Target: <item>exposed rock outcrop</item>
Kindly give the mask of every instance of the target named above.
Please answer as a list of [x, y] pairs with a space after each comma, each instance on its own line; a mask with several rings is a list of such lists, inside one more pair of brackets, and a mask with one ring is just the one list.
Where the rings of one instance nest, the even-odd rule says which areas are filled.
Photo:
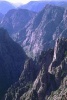
[[33, 60], [28, 58], [25, 62], [24, 67], [24, 69], [21, 74], [18, 82], [17, 82], [12, 86], [10, 87], [5, 95], [4, 100], [16, 100], [20, 99], [20, 98], [24, 93], [28, 91], [28, 89], [32, 87], [32, 84], [35, 79], [37, 75], [37, 69], [35, 64]]
[[59, 88], [59, 90], [58, 88], [55, 92], [51, 92], [51, 95], [45, 100], [67, 100], [67, 75], [63, 80]]
[[[43, 10], [36, 15], [34, 19], [29, 22], [19, 33], [19, 38], [17, 39], [16, 37], [16, 41], [17, 41], [23, 46], [25, 51], [28, 55], [29, 56], [33, 58], [35, 57], [36, 62], [31, 59], [26, 60], [23, 71], [21, 69], [22, 72], [18, 81], [8, 89], [4, 97], [4, 100], [53, 100], [51, 99], [55, 100], [56, 95], [58, 100], [59, 96], [60, 96], [60, 99], [63, 100], [63, 98], [66, 98], [67, 92], [66, 94], [67, 80], [67, 43], [67, 21], [67, 10], [63, 9], [65, 8], [55, 6], [47, 5]], [[22, 34], [26, 34], [24, 36], [24, 38]], [[57, 92], [55, 92], [59, 90], [61, 91]], [[44, 51], [44, 52], [41, 51], [45, 50]], [[64, 94], [61, 93], [65, 92], [64, 93]], [[55, 48], [54, 45], [55, 43]], [[41, 54], [40, 56], [38, 55]], [[56, 40], [56, 44], [55, 42]], [[61, 89], [62, 87], [62, 91]], [[54, 47], [54, 50], [53, 48]], [[50, 48], [52, 49], [49, 49]]]
[[[62, 22], [64, 13], [65, 11], [65, 9], [61, 7], [56, 6], [46, 5], [44, 9], [35, 16], [34, 19], [29, 22], [28, 25], [26, 25], [24, 29], [21, 29], [23, 30], [19, 32], [19, 38], [15, 40], [18, 42], [19, 42], [26, 52], [28, 56], [32, 57], [33, 58], [37, 56], [44, 50], [48, 50], [48, 48], [53, 48], [55, 43], [55, 41], [57, 38], [59, 34], [60, 36], [61, 32], [59, 33], [57, 33], [57, 27], [58, 27], [60, 26], [58, 25], [63, 26], [59, 24]], [[23, 37], [23, 33], [26, 34], [24, 39], [23, 39], [22, 35]]]
[[[65, 97], [66, 98], [66, 94], [67, 94], [66, 90], [67, 82], [66, 84], [67, 76], [66, 78], [67, 72], [67, 40], [65, 39], [59, 39], [56, 43], [54, 51], [54, 53], [53, 60], [50, 65], [49, 67], [44, 65], [43, 65], [41, 70], [40, 70], [39, 74], [33, 84], [32, 88], [22, 96], [20, 100], [34, 100], [35, 97], [35, 100], [60, 100], [62, 99], [58, 99], [60, 95], [62, 96], [59, 98], [63, 98], [64, 93], [65, 95]], [[58, 92], [53, 93], [55, 94], [51, 93], [51, 92], [56, 90], [59, 91], [59, 90], [60, 89], [60, 94], [58, 94], [56, 93]], [[55, 59], [59, 62], [58, 63], [54, 60]], [[49, 71], [50, 67], [51, 68], [51, 71]], [[50, 66], [52, 65], [52, 69]], [[49, 98], [50, 93], [51, 95], [50, 97]], [[57, 57], [55, 58], [54, 57], [54, 56]], [[52, 97], [52, 94], [54, 95]], [[57, 94], [58, 95], [58, 96], [57, 98]], [[56, 56], [54, 55], [56, 55], [58, 56]], [[60, 87], [59, 89], [59, 85]], [[48, 72], [47, 70], [48, 69]], [[64, 99], [65, 100], [67, 99]]]

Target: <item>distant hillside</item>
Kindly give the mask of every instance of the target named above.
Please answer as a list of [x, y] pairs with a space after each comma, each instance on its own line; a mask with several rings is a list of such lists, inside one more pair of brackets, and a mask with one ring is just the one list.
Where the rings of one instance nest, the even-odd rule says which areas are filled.
[[4, 15], [1, 13], [0, 14], [0, 23]]
[[3, 27], [8, 30], [9, 33], [17, 33], [15, 32], [19, 33], [17, 32], [22, 29], [23, 27], [24, 29], [24, 27], [28, 22], [31, 18], [33, 18], [36, 13], [33, 12], [25, 9], [13, 9], [9, 11], [5, 14], [5, 15], [1, 23], [0, 24], [1, 27]]
[[0, 1], [0, 12], [4, 14], [8, 12], [10, 9], [14, 9], [15, 8], [11, 3], [4, 1]]
[[67, 2], [62, 1], [64, 2], [56, 1], [50, 1], [52, 2], [45, 1], [47, 2], [43, 1], [32, 1], [24, 5], [20, 6], [20, 8], [25, 9], [26, 9], [37, 12], [41, 11], [46, 5], [47, 4], [49, 4], [62, 7], [66, 8], [67, 6]]
[[24, 5], [20, 6], [20, 8], [25, 9], [26, 9], [37, 12], [41, 11], [48, 2], [40, 1], [32, 1]]

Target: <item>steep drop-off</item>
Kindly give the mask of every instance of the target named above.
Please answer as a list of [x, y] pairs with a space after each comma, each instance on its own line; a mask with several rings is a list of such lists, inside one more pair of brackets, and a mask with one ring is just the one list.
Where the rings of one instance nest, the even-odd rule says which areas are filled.
[[[57, 40], [55, 45], [54, 50], [52, 49], [47, 50], [49, 51], [42, 52], [36, 65], [35, 66], [35, 61], [33, 66], [33, 61], [30, 59], [25, 62], [24, 69], [20, 77], [18, 82], [16, 83], [11, 87], [10, 87], [5, 95], [5, 100], [9, 100], [10, 97], [10, 100], [56, 100], [55, 98], [57, 95], [57, 100], [59, 100], [57, 94], [58, 92], [53, 93], [54, 90], [59, 91], [60, 88], [60, 91], [58, 95], [62, 94], [61, 95], [60, 98], [64, 97], [63, 96], [63, 93], [60, 92], [64, 92], [65, 96], [66, 94], [66, 90], [67, 82], [66, 84], [67, 76], [66, 78], [67, 74], [67, 39], [62, 38]], [[52, 93], [53, 95], [52, 97]], [[54, 99], [51, 99], [52, 98]]]
[[14, 82], [18, 81], [20, 75], [23, 69], [23, 67], [26, 57], [25, 53], [22, 48], [9, 37], [8, 33], [5, 29], [1, 28], [0, 29], [0, 100], [1, 100], [1, 98], [4, 94], [6, 90], [7, 90], [9, 86], [13, 84]]

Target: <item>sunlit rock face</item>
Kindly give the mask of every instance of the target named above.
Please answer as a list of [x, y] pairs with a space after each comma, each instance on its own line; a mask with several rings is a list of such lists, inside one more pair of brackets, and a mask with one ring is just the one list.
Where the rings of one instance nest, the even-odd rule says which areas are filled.
[[[41, 73], [43, 72], [39, 70], [41, 70], [43, 64], [45, 63], [45, 66], [49, 66], [52, 60], [53, 56], [53, 50], [48, 50], [50, 51], [43, 52], [38, 61], [38, 64], [36, 64], [36, 62], [29, 58], [25, 61], [24, 68], [22, 72], [18, 81], [19, 82], [17, 82], [10, 87], [7, 91], [7, 92], [4, 97], [6, 99], [4, 100], [9, 100], [11, 97], [11, 100], [15, 99], [18, 100], [16, 99], [24, 100], [22, 99], [26, 96], [23, 97], [24, 94], [30, 89], [31, 89], [32, 85], [33, 85], [34, 88], [38, 87], [39, 90], [40, 86], [39, 88], [38, 85], [39, 80], [42, 79], [43, 80], [42, 84], [44, 82], [44, 78], [41, 77], [43, 76], [44, 77], [45, 74]], [[45, 68], [46, 74], [48, 70], [47, 71], [48, 67]], [[34, 92], [35, 94], [35, 90], [33, 91], [31, 90], [33, 95]], [[39, 71], [40, 71], [40, 75], [38, 75]], [[34, 96], [35, 100], [36, 100], [37, 96], [36, 95], [36, 99]], [[49, 61], [47, 60], [48, 58], [49, 56]], [[46, 80], [46, 75], [45, 78]], [[37, 83], [36, 81], [37, 79]], [[34, 86], [33, 84], [34, 82]], [[38, 76], [38, 79], [37, 77]]]
[[[4, 27], [8, 29], [9, 32], [10, 30], [10, 34], [14, 40], [20, 44], [23, 48], [23, 49], [16, 43], [10, 38], [6, 30], [2, 28], [0, 30], [0, 99], [3, 100], [57, 100], [55, 99], [59, 100], [59, 95], [60, 97], [60, 99], [63, 100], [63, 98], [66, 98], [67, 92], [67, 68], [67, 10], [61, 7], [56, 6], [46, 5], [44, 9], [40, 12], [37, 14], [33, 12], [28, 12], [28, 10], [23, 10], [19, 9], [15, 10], [15, 9], [9, 11], [5, 16], [1, 22], [2, 24], [0, 25], [5, 25]], [[23, 22], [24, 23], [21, 22], [22, 18], [24, 19]], [[32, 58], [29, 58], [25, 55], [27, 54], [28, 56]], [[13, 34], [14, 31], [17, 34]], [[22, 13], [22, 10], [23, 11], [25, 12]], [[26, 19], [23, 18], [25, 18], [26, 15]], [[25, 52], [23, 50], [24, 48]], [[61, 93], [64, 92], [64, 94]], [[27, 16], [28, 14], [28, 18]], [[12, 31], [12, 35], [11, 33]]]
[[[10, 87], [4, 97], [6, 99], [4, 100], [9, 100], [11, 97], [11, 100], [18, 100], [16, 99], [23, 100], [35, 100], [33, 99], [38, 100], [52, 100], [53, 97], [53, 100], [55, 100], [55, 97], [57, 97], [57, 100], [59, 100], [59, 95], [61, 95], [60, 98], [63, 98], [63, 94], [62, 93], [63, 91], [66, 99], [66, 87], [67, 81], [66, 83], [67, 77], [66, 78], [67, 74], [67, 39], [61, 38], [63, 39], [58, 39], [56, 42], [54, 49], [50, 49], [46, 51], [43, 51], [39, 57], [38, 61], [37, 62], [37, 63], [31, 59], [27, 59], [25, 62], [23, 71], [22, 72], [18, 81], [19, 82], [17, 82]], [[56, 93], [58, 92], [59, 94]]]
[[[22, 31], [19, 32], [19, 35], [17, 39], [15, 40], [18, 41], [21, 45], [21, 47], [22, 45], [25, 51], [26, 51], [27, 55], [34, 58], [34, 57], [39, 55], [40, 54], [42, 50], [46, 50], [50, 48], [53, 48], [55, 43], [55, 41], [57, 38], [61, 33], [62, 32], [58, 33], [56, 32], [60, 30], [58, 29], [61, 22], [62, 22], [65, 9], [60, 7], [48, 5], [46, 5], [44, 9], [35, 16], [34, 19], [29, 22]], [[24, 37], [23, 39], [23, 35], [24, 33]]]
[[[35, 97], [35, 100], [56, 100], [57, 97], [57, 100], [63, 99], [63, 95], [64, 95], [64, 98], [66, 98], [67, 91], [66, 93], [67, 87], [66, 89], [67, 85], [67, 52], [66, 54], [67, 50], [67, 39], [59, 39], [56, 43], [54, 51], [54, 55], [52, 52], [52, 50], [50, 50], [48, 51], [48, 55], [53, 55], [53, 57], [51, 56], [53, 58], [53, 62], [52, 60], [49, 60], [50, 58], [47, 59], [50, 61], [50, 62], [51, 63], [46, 66], [47, 61], [46, 63], [44, 59], [44, 63], [42, 62], [43, 66], [42, 64], [41, 70], [40, 70], [38, 75], [37, 76], [37, 77], [34, 82], [31, 89], [27, 90], [29, 91], [27, 92], [23, 95], [21, 96], [21, 100], [25, 99], [26, 100], [30, 100], [28, 99], [33, 100], [34, 100]], [[40, 57], [43, 57], [42, 60], [43, 61], [44, 56], [45, 57], [46, 57], [46, 53], [45, 53]], [[57, 56], [55, 60], [54, 58], [55, 52]], [[51, 67], [51, 72], [50, 70]], [[65, 100], [67, 99], [64, 99]]]
[[[34, 58], [38, 56], [41, 52], [43, 50], [48, 50], [49, 48], [53, 48], [55, 44], [56, 39], [59, 37], [61, 37], [59, 38], [63, 37], [67, 38], [67, 24], [66, 26], [67, 22], [66, 20], [67, 12], [66, 14], [67, 10], [61, 7], [56, 6], [46, 5], [44, 9], [35, 16], [33, 20], [32, 20], [26, 25], [24, 29], [23, 29], [19, 32], [17, 38], [16, 36], [16, 40], [19, 44], [20, 42], [21, 47], [22, 45], [25, 51], [28, 56]], [[24, 38], [23, 36], [24, 34]]]
[[[62, 39], [57, 39], [54, 50], [54, 54], [52, 63], [50, 64], [48, 72], [51, 73], [55, 72], [54, 68], [56, 67], [54, 66], [58, 66], [61, 62], [61, 60], [62, 62], [65, 56], [65, 52], [67, 51], [67, 40], [64, 40], [64, 38]], [[61, 56], [61, 54], [62, 54], [62, 55]]]
[[48, 5], [45, 6], [44, 9], [37, 14], [33, 12], [23, 9], [19, 9], [15, 10], [16, 9], [11, 10], [6, 14], [1, 23], [1, 26], [5, 27], [10, 33], [14, 33], [12, 34], [10, 34], [13, 39], [21, 45], [26, 53], [29, 57], [34, 58], [38, 56], [39, 56], [43, 49], [44, 50], [48, 50], [49, 48], [53, 48], [55, 44], [56, 39], [60, 36], [61, 37], [66, 37], [67, 26], [66, 23], [66, 19], [67, 13], [66, 15], [67, 10], [64, 9], [64, 8], [56, 6], [53, 6], [48, 4]]

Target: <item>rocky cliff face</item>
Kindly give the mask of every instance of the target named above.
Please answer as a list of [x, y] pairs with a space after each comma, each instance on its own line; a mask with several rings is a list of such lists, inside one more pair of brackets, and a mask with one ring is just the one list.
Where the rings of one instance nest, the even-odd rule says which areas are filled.
[[[66, 100], [67, 92], [66, 90], [67, 86], [67, 16], [67, 10], [66, 10], [63, 8], [55, 6], [47, 5], [44, 9], [35, 16], [19, 33], [14, 36], [16, 36], [16, 40], [24, 49], [28, 56], [35, 58], [35, 61], [29, 58], [27, 59], [26, 62], [24, 56], [21, 56], [25, 53], [21, 54], [23, 53], [19, 51], [16, 53], [15, 54], [17, 55], [14, 55], [13, 50], [18, 49], [18, 46], [16, 49], [16, 45], [12, 48], [12, 44], [16, 44], [15, 43], [16, 42], [11, 42], [12, 39], [8, 39], [8, 35], [3, 36], [1, 33], [0, 36], [2, 45], [1, 46], [1, 54], [3, 54], [3, 56], [1, 58], [1, 65], [4, 66], [3, 63], [4, 60], [5, 64], [5, 71], [2, 66], [1, 68], [1, 72], [4, 78], [2, 81], [4, 84], [4, 79], [6, 79], [7, 81], [6, 83], [7, 87], [10, 81], [10, 85], [12, 81], [14, 83], [7, 91], [2, 100], [53, 100], [51, 99], [56, 100], [56, 98], [59, 100], [59, 96], [60, 98], [60, 100], [63, 100], [64, 97]], [[25, 62], [24, 66], [22, 67], [20, 67], [21, 63], [23, 66], [22, 60], [21, 62], [22, 57], [23, 57], [23, 62]], [[7, 48], [4, 48], [3, 43], [3, 41], [6, 47]], [[16, 56], [17, 56], [18, 53], [19, 60], [17, 57], [13, 57]], [[10, 80], [8, 83], [8, 78]], [[5, 86], [2, 83], [3, 87]], [[5, 40], [5, 36], [6, 38], [7, 40]], [[18, 59], [19, 61], [20, 63], [18, 63]], [[12, 63], [12, 60], [13, 61], [15, 62]], [[19, 70], [18, 68], [17, 66], [19, 66]], [[9, 65], [10, 67], [10, 68], [8, 67]], [[3, 90], [3, 89], [4, 88], [0, 89]], [[55, 43], [55, 48], [54, 46]], [[5, 55], [8, 54], [7, 56]], [[16, 79], [15, 81], [13, 80]], [[4, 32], [0, 32], [2, 33]], [[8, 40], [8, 42], [6, 41]], [[55, 42], [56, 40], [56, 44]], [[39, 55], [40, 53], [40, 57]], [[4, 59], [3, 57], [4, 55]], [[16, 59], [16, 63], [15, 61]], [[9, 72], [10, 70], [10, 74]], [[20, 74], [21, 72], [21, 76]], [[19, 81], [18, 79], [19, 77]], [[13, 64], [13, 67], [12, 65]], [[17, 75], [19, 76], [16, 76]]]
[[[22, 95], [28, 91], [30, 89], [31, 89], [33, 83], [37, 76], [39, 72], [42, 68], [42, 66], [45, 66], [43, 65], [48, 66], [49, 66], [52, 60], [53, 56], [53, 50], [50, 50], [46, 52], [42, 52], [41, 57], [40, 55], [39, 59], [37, 63], [31, 59], [28, 58], [25, 63], [24, 66], [24, 70], [22, 72], [18, 82], [17, 82], [12, 86], [9, 88], [4, 98], [6, 99], [4, 100], [9, 100], [10, 99], [12, 100], [17, 99], [15, 100], [22, 98], [22, 96]], [[39, 83], [39, 77], [40, 79], [39, 75], [37, 80], [38, 80]], [[24, 96], [23, 96], [24, 99], [26, 97]], [[46, 71], [48, 68], [47, 66]], [[49, 57], [49, 62], [48, 60]], [[37, 84], [36, 82], [35, 84]]]
[[[6, 99], [4, 100], [9, 100], [9, 98], [11, 98], [10, 100], [15, 100], [13, 99], [19, 100], [17, 99], [22, 100], [56, 100], [55, 98], [57, 97], [57, 100], [59, 100], [61, 99], [58, 99], [60, 95], [62, 96], [59, 98], [63, 98], [63, 96], [65, 93], [65, 99], [66, 97], [66, 90], [67, 82], [66, 84], [67, 76], [66, 78], [67, 74], [67, 39], [61, 38], [63, 39], [58, 39], [56, 42], [54, 50], [52, 49], [47, 50], [49, 51], [42, 52], [36, 65], [36, 67], [35, 66], [35, 62], [33, 63], [34, 62], [30, 59], [25, 62], [24, 69], [20, 77], [18, 82], [8, 89], [8, 90], [4, 98]], [[60, 94], [57, 94], [57, 90], [60, 93]], [[55, 91], [54, 93], [51, 91]], [[35, 68], [37, 67], [37, 69]], [[63, 93], [64, 91], [64, 94]]]
[[5, 95], [4, 99], [2, 100], [18, 100], [24, 93], [28, 91], [28, 89], [32, 87], [32, 84], [36, 77], [37, 73], [37, 69], [34, 61], [33, 60], [28, 58], [25, 63], [24, 65], [24, 69], [21, 74], [18, 82], [17, 82], [12, 86], [10, 87]]
[[33, 12], [27, 10], [21, 9], [16, 10], [14, 9], [8, 12], [3, 19], [1, 23], [1, 26], [5, 27], [10, 33], [13, 33], [12, 36], [13, 39], [21, 45], [28, 56], [34, 58], [40, 55], [40, 53], [44, 50], [48, 50], [49, 48], [53, 48], [55, 44], [56, 39], [59, 37], [61, 38], [62, 37], [67, 37], [66, 33], [67, 29], [67, 16], [66, 18], [67, 14], [67, 10], [61, 7], [49, 5], [50, 4], [46, 5], [44, 9], [37, 14], [36, 14]]
[[4, 94], [4, 93], [9, 86], [18, 80], [22, 70], [23, 70], [23, 65], [26, 58], [25, 52], [23, 51], [21, 47], [10, 38], [6, 30], [2, 28], [0, 28], [0, 100], [1, 100], [1, 98]]
[[13, 9], [9, 11], [5, 14], [5, 15], [0, 24], [0, 26], [1, 26], [8, 30], [8, 32], [12, 34], [12, 33], [16, 33], [17, 31], [17, 34], [19, 30], [23, 29], [23, 28], [28, 22], [31, 18], [34, 18], [32, 17], [36, 14], [35, 13], [24, 9]]
[[59, 88], [60, 89], [58, 89], [54, 92], [52, 92], [48, 99], [45, 100], [67, 100], [67, 75], [63, 80]]
[[[65, 14], [66, 12], [64, 8], [56, 6], [46, 5], [44, 9], [36, 15], [36, 16], [33, 20], [29, 22], [27, 26], [21, 31], [19, 32], [19, 36], [17, 40], [21, 45], [22, 47], [23, 45], [24, 49], [28, 55], [28, 56], [32, 56], [33, 58], [38, 55], [44, 50], [47, 50], [49, 48], [53, 48], [55, 43], [55, 41], [57, 38], [57, 37], [61, 35], [62, 37], [64, 33], [61, 32], [63, 31], [59, 32], [57, 31], [61, 30], [59, 28], [60, 26], [62, 31], [63, 30], [65, 30], [65, 26], [63, 28], [62, 25], [65, 25], [66, 22], [66, 20], [64, 23], [64, 18], [66, 19], [66, 14]], [[24, 38], [20, 36], [24, 36], [22, 35], [25, 34], [25, 39], [22, 39]], [[60, 24], [62, 23], [62, 20], [64, 24]], [[63, 16], [64, 14], [64, 17]]]
[[[66, 90], [67, 84], [67, 76], [66, 78], [67, 74], [67, 52], [66, 54], [67, 50], [67, 40], [61, 39], [62, 40], [58, 40], [56, 47], [55, 45], [53, 60], [49, 66], [44, 65], [46, 64], [43, 65], [41, 70], [40, 70], [39, 74], [33, 84], [31, 89], [27, 90], [29, 91], [25, 93], [20, 99], [21, 100], [35, 100], [33, 99], [38, 100], [60, 100], [64, 98], [66, 98], [66, 94], [67, 94]], [[56, 53], [57, 57], [55, 60], [54, 57]], [[61, 56], [63, 55], [64, 55], [62, 59]], [[56, 89], [56, 92], [53, 93], [53, 91], [55, 91]], [[48, 70], [51, 68], [51, 71]], [[50, 67], [52, 64], [52, 68]], [[50, 93], [51, 95], [49, 98]], [[56, 52], [55, 50], [56, 48]], [[59, 61], [60, 59], [60, 63]], [[67, 99], [63, 99], [65, 100]], [[65, 97], [64, 96], [65, 94]]]

